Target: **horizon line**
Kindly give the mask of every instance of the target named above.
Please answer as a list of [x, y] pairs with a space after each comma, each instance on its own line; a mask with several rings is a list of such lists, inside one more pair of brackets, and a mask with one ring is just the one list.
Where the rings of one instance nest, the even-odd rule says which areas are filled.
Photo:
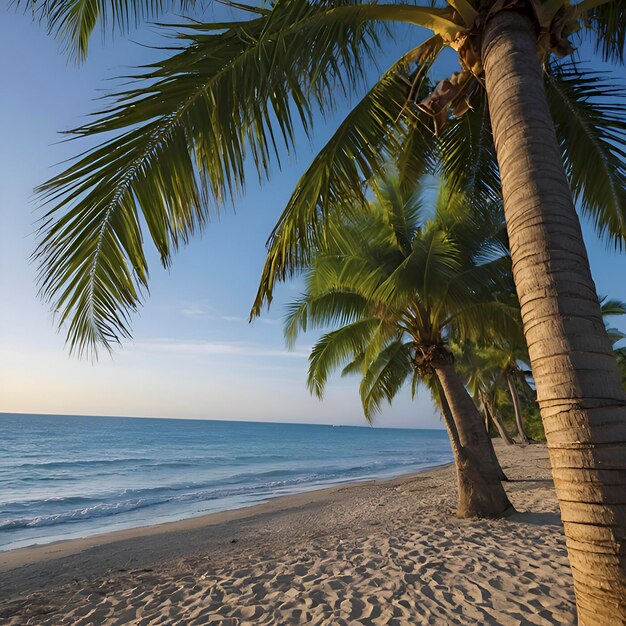
[[231, 423], [271, 424], [282, 425], [299, 425], [350, 428], [382, 429], [397, 430], [414, 430], [445, 431], [445, 428], [427, 428], [429, 427], [416, 428], [404, 426], [400, 427], [396, 426], [380, 426], [369, 424], [360, 425], [350, 424], [339, 424], [312, 422], [304, 421], [300, 422], [256, 420], [248, 419], [223, 419], [195, 417], [150, 416], [128, 415], [107, 415], [75, 413], [40, 413], [0, 411], [0, 417], [5, 415], [24, 416], [47, 417], [66, 417], [132, 419], [156, 419], [186, 421], [211, 421]]

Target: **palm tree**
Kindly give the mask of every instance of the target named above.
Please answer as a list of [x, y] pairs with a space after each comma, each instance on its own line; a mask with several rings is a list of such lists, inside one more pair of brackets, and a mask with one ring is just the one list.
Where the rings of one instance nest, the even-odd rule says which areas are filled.
[[[294, 149], [296, 119], [311, 133], [317, 109], [326, 114], [362, 83], [367, 65], [388, 33], [379, 24], [399, 22], [429, 28], [434, 35], [409, 51], [372, 86], [306, 171], [272, 236], [255, 312], [270, 298], [275, 284], [309, 256], [329, 211], [365, 202], [362, 182], [380, 171], [390, 155], [398, 156], [402, 171], [408, 175], [428, 162], [434, 148], [427, 124], [439, 135], [445, 148], [443, 170], [450, 180], [492, 195], [501, 182], [515, 281], [572, 564], [581, 624], [602, 624], [626, 615], [626, 557], [622, 549], [626, 519], [626, 400], [613, 350], [605, 332], [573, 199], [593, 217], [599, 230], [620, 244], [625, 240], [623, 120], [607, 81], [572, 64], [555, 65], [551, 58], [573, 51], [569, 37], [578, 30], [588, 36], [605, 59], [622, 62], [626, 28], [623, 0], [543, 1], [448, 0], [445, 6], [278, 0], [270, 8], [235, 5], [248, 13], [249, 19], [217, 24], [190, 24], [172, 57], [152, 66], [99, 117], [74, 132], [79, 136], [113, 132], [113, 137], [84, 155], [40, 190], [52, 203], [37, 256], [42, 268], [42, 292], [68, 327], [70, 346], [79, 352], [129, 336], [129, 316], [137, 307], [148, 278], [142, 242], [142, 219], [166, 265], [174, 249], [205, 223], [210, 201], [222, 202], [243, 185], [247, 153], [262, 176], [268, 175], [281, 144]], [[433, 60], [446, 45], [458, 52], [461, 71], [424, 94]], [[82, 11], [65, 11], [72, 33], [82, 21]], [[49, 0], [47, 6], [79, 6], [72, 0]], [[118, 0], [112, 6], [129, 7], [135, 3]], [[98, 17], [86, 12], [91, 27]]]
[[466, 338], [484, 336], [499, 326], [508, 327], [517, 323], [517, 311], [494, 298], [494, 293], [506, 292], [511, 286], [502, 215], [489, 207], [483, 210], [480, 219], [467, 220], [467, 209], [462, 199], [440, 188], [435, 216], [427, 222], [416, 195], [401, 191], [397, 185], [386, 182], [376, 186], [376, 200], [346, 223], [345, 216], [331, 217], [324, 242], [317, 247], [306, 270], [306, 293], [291, 305], [285, 328], [286, 336], [292, 345], [299, 331], [339, 322], [340, 327], [324, 335], [311, 351], [308, 384], [310, 390], [321, 398], [330, 373], [343, 366], [345, 373], [362, 373], [360, 392], [366, 418], [370, 421], [386, 398], [390, 403], [409, 376], [428, 385], [440, 403], [455, 457], [459, 489], [458, 512], [461, 517], [501, 515], [512, 508], [500, 482], [501, 470], [480, 416], [455, 369], [453, 356], [446, 344], [451, 333]]
[[617, 345], [626, 338], [626, 334], [618, 329], [609, 326], [606, 318], [613, 316], [617, 316], [626, 315], [626, 302], [605, 297], [601, 299], [601, 308], [605, 321], [605, 325], [607, 329], [607, 333], [612, 344], [621, 375], [622, 385], [626, 392], [626, 347]]
[[517, 384], [524, 376], [519, 364], [528, 360], [527, 350], [525, 345], [507, 340], [507, 338], [501, 338], [497, 345], [493, 345], [482, 351], [484, 360], [496, 369], [495, 375], [505, 382], [508, 389], [512, 405], [519, 438], [522, 443], [530, 443], [531, 439], [526, 432], [524, 427], [520, 397]]
[[459, 343], [455, 342], [451, 346], [457, 368], [476, 404], [482, 409], [485, 420], [485, 426], [488, 432], [490, 421], [494, 424], [501, 438], [507, 446], [515, 444], [502, 420], [497, 407], [497, 399], [502, 386], [503, 378], [503, 372], [498, 361], [494, 363], [493, 351], [499, 349], [494, 346], [478, 346], [469, 342]]

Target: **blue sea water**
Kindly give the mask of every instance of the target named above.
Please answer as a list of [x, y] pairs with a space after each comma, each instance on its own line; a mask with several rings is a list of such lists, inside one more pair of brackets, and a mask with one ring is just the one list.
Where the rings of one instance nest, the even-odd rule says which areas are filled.
[[453, 459], [445, 431], [220, 421], [0, 414], [0, 551], [19, 547], [186, 518], [263, 502], [277, 496], [352, 481], [396, 476], [449, 462]]

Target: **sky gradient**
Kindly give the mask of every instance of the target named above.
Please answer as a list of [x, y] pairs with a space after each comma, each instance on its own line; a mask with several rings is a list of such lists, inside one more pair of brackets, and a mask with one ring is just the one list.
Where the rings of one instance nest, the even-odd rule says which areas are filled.
[[[163, 54], [135, 43], [153, 44], [161, 40], [154, 27], [145, 25], [128, 39], [120, 37], [102, 44], [96, 35], [88, 61], [79, 68], [60, 53], [59, 45], [26, 15], [5, 10], [0, 21], [0, 53], [3, 59], [4, 89], [0, 104], [2, 184], [0, 188], [0, 289], [3, 305], [0, 309], [0, 412], [21, 412], [228, 419], [353, 424], [365, 424], [357, 394], [358, 379], [333, 379], [323, 403], [310, 397], [305, 385], [308, 351], [316, 336], [303, 336], [293, 352], [286, 351], [282, 334], [283, 305], [299, 292], [298, 282], [281, 287], [271, 310], [249, 326], [247, 320], [264, 259], [264, 243], [298, 178], [333, 129], [333, 122], [321, 127], [311, 143], [302, 136], [297, 157], [286, 157], [283, 169], [261, 188], [252, 183], [236, 205], [236, 214], [227, 210], [175, 257], [171, 270], [162, 270], [152, 250], [150, 295], [133, 324], [134, 339], [94, 364], [70, 356], [47, 308], [37, 297], [34, 266], [27, 260], [35, 247], [35, 223], [41, 212], [31, 190], [60, 169], [51, 167], [87, 147], [77, 142], [59, 143], [58, 131], [75, 127], [101, 105], [93, 100], [116, 86], [110, 79]], [[586, 225], [585, 232], [598, 293], [626, 300], [625, 257], [609, 252]], [[408, 388], [375, 422], [382, 426], [440, 428], [441, 422], [425, 392], [412, 403]], [[207, 8], [203, 13], [206, 20], [221, 19], [224, 9]], [[395, 52], [389, 48], [380, 65], [385, 68]], [[441, 70], [453, 70], [447, 60]], [[348, 109], [338, 112], [335, 124]], [[623, 320], [616, 325], [626, 330]]]

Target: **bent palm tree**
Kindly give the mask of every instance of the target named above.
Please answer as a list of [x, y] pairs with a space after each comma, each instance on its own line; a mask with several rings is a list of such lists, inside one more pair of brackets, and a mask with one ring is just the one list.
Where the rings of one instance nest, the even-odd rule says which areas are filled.
[[[432, 138], [424, 129], [426, 123], [442, 136], [446, 177], [492, 195], [501, 180], [515, 279], [573, 570], [581, 624], [604, 624], [618, 616], [626, 621], [626, 567], [623, 546], [626, 523], [625, 482], [626, 405], [617, 365], [603, 325], [572, 195], [594, 219], [599, 230], [621, 242], [625, 241], [623, 143], [626, 127], [606, 82], [571, 65], [554, 65], [550, 57], [571, 52], [568, 36], [578, 28], [590, 36], [603, 57], [622, 61], [626, 28], [623, 0], [544, 1], [449, 0], [445, 7], [302, 0], [279, 0], [270, 8], [238, 7], [249, 12], [248, 20], [210, 25], [193, 23], [181, 37], [181, 49], [168, 59], [147, 69], [141, 84], [120, 95], [110, 109], [75, 132], [80, 136], [112, 131], [115, 136], [86, 154], [40, 190], [53, 203], [37, 255], [42, 267], [42, 291], [68, 326], [70, 345], [79, 352], [129, 335], [129, 315], [136, 309], [148, 277], [142, 243], [142, 219], [166, 264], [175, 248], [205, 222], [210, 199], [221, 203], [243, 184], [245, 154], [251, 155], [261, 175], [266, 175], [282, 144], [293, 149], [296, 119], [310, 132], [316, 108], [326, 113], [360, 84], [366, 61], [376, 54], [381, 22], [403, 22], [432, 29], [434, 36], [408, 51], [363, 97], [304, 175], [273, 235], [255, 313], [271, 296], [274, 284], [307, 258], [329, 210], [353, 207], [355, 201], [365, 202], [361, 183], [380, 171], [390, 156], [398, 156], [405, 175], [421, 168], [432, 152]], [[462, 70], [426, 97], [424, 90], [431, 62], [445, 45], [458, 51]], [[74, 0], [54, 0], [55, 6], [74, 5]], [[483, 131], [492, 129], [493, 147]], [[590, 154], [597, 167], [587, 167]]]
[[517, 323], [516, 310], [495, 299], [493, 294], [510, 288], [510, 270], [503, 252], [503, 218], [483, 210], [480, 220], [461, 219], [466, 211], [463, 201], [440, 190], [435, 217], [425, 222], [415, 197], [402, 192], [390, 182], [377, 187], [377, 200], [350, 220], [331, 218], [325, 233], [325, 242], [315, 250], [307, 272], [305, 296], [292, 304], [285, 328], [287, 338], [292, 344], [299, 331], [339, 322], [341, 327], [323, 336], [311, 351], [308, 387], [321, 398], [330, 372], [339, 368], [362, 375], [360, 390], [365, 415], [370, 421], [385, 399], [391, 402], [408, 377], [426, 382], [440, 401], [455, 458], [459, 490], [458, 512], [461, 517], [500, 515], [512, 508], [500, 483], [501, 470], [479, 414], [455, 370], [452, 355], [446, 344], [451, 333], [467, 338], [486, 335], [498, 322], [508, 327]]

